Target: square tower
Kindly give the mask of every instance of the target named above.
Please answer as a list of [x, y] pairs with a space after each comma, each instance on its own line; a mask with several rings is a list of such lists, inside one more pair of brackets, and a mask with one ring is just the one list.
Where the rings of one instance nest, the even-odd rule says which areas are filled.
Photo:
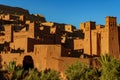
[[84, 53], [90, 55], [92, 55], [92, 37], [91, 30], [95, 29], [96, 27], [96, 26], [95, 22], [93, 22], [89, 21], [91, 22], [86, 22], [85, 25], [85, 33], [84, 46]]
[[89, 31], [95, 29], [96, 27], [96, 26], [95, 22], [89, 21], [90, 22], [86, 22], [85, 25], [85, 31]]
[[[101, 45], [103, 44], [107, 46], [101, 46], [102, 47], [106, 48], [101, 51], [104, 52], [103, 50], [107, 49], [106, 50], [105, 54], [106, 53], [107, 53], [115, 57], [118, 57], [119, 55], [119, 47], [118, 34], [117, 22], [116, 17], [107, 16], [106, 18], [105, 31], [104, 29], [105, 33], [101, 34], [105, 37], [103, 37], [104, 39], [102, 41]], [[103, 52], [102, 54], [104, 54]]]
[[105, 26], [110, 28], [111, 27], [116, 27], [117, 24], [116, 17], [107, 16], [106, 18], [106, 22]]

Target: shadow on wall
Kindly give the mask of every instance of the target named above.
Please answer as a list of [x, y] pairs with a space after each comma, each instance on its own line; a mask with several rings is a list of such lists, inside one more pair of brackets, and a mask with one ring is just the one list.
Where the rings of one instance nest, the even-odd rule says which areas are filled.
[[23, 49], [17, 48], [19, 49], [11, 49], [11, 53], [24, 53], [24, 49]]
[[2, 43], [4, 44], [0, 44], [0, 53], [4, 52], [5, 53], [9, 53], [7, 52], [11, 50], [10, 49], [9, 45], [11, 45], [7, 42]]
[[0, 54], [0, 69], [2, 69], [2, 56]]

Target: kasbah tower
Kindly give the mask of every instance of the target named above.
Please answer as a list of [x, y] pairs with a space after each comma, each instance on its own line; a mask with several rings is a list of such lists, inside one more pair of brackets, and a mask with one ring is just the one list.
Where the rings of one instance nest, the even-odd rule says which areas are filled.
[[119, 51], [119, 47], [119, 26], [117, 26], [117, 22], [116, 17], [112, 17], [108, 16], [106, 18], [106, 22], [105, 26], [101, 25], [96, 25], [95, 22], [91, 22], [81, 23], [81, 29], [84, 30], [85, 35], [84, 42], [84, 53], [88, 54], [89, 55], [97, 55], [99, 56], [103, 54], [109, 54], [113, 56], [118, 57], [120, 49]]
[[[96, 59], [96, 57], [100, 57], [100, 55], [109, 54], [115, 57], [116, 58], [118, 58], [120, 51], [120, 25], [117, 24], [117, 18], [112, 16], [107, 16], [105, 20], [105, 25], [96, 25], [96, 23], [92, 21], [84, 22], [85, 23], [80, 23], [80, 29], [76, 29], [76, 27], [70, 24], [63, 24], [52, 22], [47, 22], [43, 16], [39, 14], [34, 15], [29, 13], [30, 12], [21, 8], [0, 5], [0, 11], [1, 9], [0, 16], [0, 58], [1, 62], [0, 63], [3, 65], [10, 62], [11, 61], [16, 61], [17, 65], [22, 65], [24, 57], [28, 55], [32, 57], [33, 59], [35, 69], [36, 68], [39, 70], [43, 70], [47, 68], [53, 69], [62, 72], [64, 72], [67, 67], [66, 64], [69, 65], [73, 63], [73, 62], [80, 61], [84, 62], [93, 66], [97, 66]], [[4, 69], [4, 67], [1, 68]]]

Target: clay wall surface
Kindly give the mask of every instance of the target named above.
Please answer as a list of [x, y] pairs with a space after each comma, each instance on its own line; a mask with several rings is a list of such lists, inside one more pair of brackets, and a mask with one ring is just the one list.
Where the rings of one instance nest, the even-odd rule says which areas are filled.
[[43, 69], [43, 70], [47, 68], [49, 68], [53, 69], [58, 70], [58, 61], [57, 61], [61, 56], [61, 45], [36, 45], [35, 44], [34, 49], [35, 54], [39, 54], [41, 60], [40, 61], [41, 65], [41, 69]]
[[73, 41], [74, 45], [74, 50], [84, 49], [84, 43], [83, 45], [84, 41], [83, 39], [74, 39], [74, 43]]
[[10, 47], [13, 49], [18, 50], [16, 49], [21, 49], [25, 51], [26, 53], [28, 49], [27, 44], [27, 38], [17, 38], [19, 39], [15, 39], [14, 42], [10, 43]]
[[29, 24], [29, 29], [28, 34], [30, 38], [34, 38], [35, 36], [34, 32], [35, 34], [35, 24], [36, 23], [32, 22], [30, 23]]
[[0, 44], [4, 43], [5, 40], [5, 36], [0, 36]]
[[95, 22], [93, 22], [89, 21], [91, 22], [86, 22], [85, 25], [85, 32], [84, 45], [84, 53], [90, 55], [92, 55], [92, 34], [91, 30], [94, 30], [96, 27]]
[[80, 23], [80, 30], [84, 30], [82, 31], [85, 32], [85, 23]]
[[59, 71], [64, 72], [68, 67], [70, 65], [78, 61], [80, 61], [86, 64], [89, 64], [90, 66], [90, 59], [86, 59], [78, 58], [74, 58], [70, 57], [72, 58], [68, 57], [61, 57], [59, 60]]
[[72, 27], [74, 26], [67, 24], [69, 25], [65, 25], [65, 31], [69, 32], [73, 32], [75, 28], [76, 27]]
[[109, 32], [109, 46], [108, 44], [109, 48], [109, 54], [115, 57], [118, 57], [119, 55], [119, 45], [118, 36], [118, 32], [117, 28], [118, 30], [117, 25], [116, 17], [111, 17], [107, 16], [106, 19], [106, 28], [108, 28]]
[[90, 55], [91, 55], [91, 44], [90, 41], [91, 43], [90, 38], [91, 40], [90, 35], [90, 31], [85, 31], [85, 35], [84, 44], [84, 53]]
[[91, 38], [92, 42], [91, 40], [92, 46], [91, 45], [92, 49], [92, 55], [97, 55], [98, 54], [98, 50], [97, 47], [99, 46], [96, 46], [100, 44], [97, 43], [98, 38], [97, 35], [98, 37], [97, 32], [96, 30], [92, 30], [91, 33]]
[[[47, 48], [43, 48], [45, 49], [41, 51], [43, 52], [38, 53], [40, 52], [35, 53], [37, 54], [31, 53], [25, 53], [21, 54], [17, 53], [0, 54], [2, 58], [2, 65], [5, 66], [3, 65], [7, 64], [12, 61], [16, 61], [17, 66], [18, 65], [22, 65], [23, 60], [26, 55], [30, 55], [33, 59], [35, 69], [36, 67], [38, 70], [53, 69], [57, 71], [64, 72], [67, 68], [68, 66], [75, 62], [79, 61], [83, 62], [87, 64], [90, 64], [90, 59], [75, 58], [63, 57], [61, 57], [52, 52], [51, 50], [48, 54], [47, 52]], [[9, 55], [9, 59], [8, 57]], [[4, 67], [3, 68], [4, 70]]]
[[16, 32], [12, 33], [14, 34], [14, 40], [22, 38], [27, 38], [28, 36], [28, 32], [24, 31], [18, 31], [20, 32]]
[[[38, 68], [36, 69], [41, 70], [41, 66], [39, 66], [43, 63], [40, 62], [42, 62], [39, 54], [29, 53], [21, 53], [23, 54], [17, 53], [10, 53], [6, 54], [0, 54], [2, 58], [2, 64], [4, 67], [5, 63], [7, 64], [12, 61], [16, 61], [17, 66], [18, 65], [22, 65], [22, 64], [24, 57], [24, 56], [29, 55], [33, 58], [35, 68]], [[43, 62], [44, 62], [44, 61], [43, 60]], [[45, 65], [43, 65], [43, 66], [44, 66]]]
[[5, 31], [5, 41], [8, 42], [12, 42], [13, 40], [13, 29], [12, 25], [4, 25]]
[[101, 29], [100, 37], [101, 36], [99, 40], [100, 40], [99, 45], [100, 43], [100, 47], [101, 53], [100, 52], [101, 55], [108, 54], [108, 43], [109, 45], [108, 40], [108, 31], [105, 27], [102, 31]]

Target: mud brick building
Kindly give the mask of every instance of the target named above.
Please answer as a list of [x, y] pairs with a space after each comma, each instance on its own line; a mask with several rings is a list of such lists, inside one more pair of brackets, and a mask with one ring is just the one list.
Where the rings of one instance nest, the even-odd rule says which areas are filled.
[[26, 10], [21, 8], [8, 6], [0, 5], [0, 53], [2, 60], [2, 64], [7, 63], [14, 60], [18, 63], [16, 64], [22, 64], [23, 59], [26, 55], [30, 55], [33, 59], [35, 67], [39, 70], [49, 68], [54, 69], [58, 71], [64, 71], [66, 68], [65, 64], [71, 64], [76, 61], [80, 61], [85, 62], [91, 65], [94, 65], [94, 58], [104, 54], [109, 54], [117, 58], [120, 52], [120, 25], [117, 24], [117, 18], [112, 16], [107, 16], [105, 20], [105, 25], [96, 25], [96, 23], [92, 21], [84, 22], [85, 23], [80, 23], [80, 29], [76, 29], [76, 27], [70, 24], [64, 24], [52, 22], [47, 22], [45, 18], [42, 15], [38, 14], [31, 14]]

